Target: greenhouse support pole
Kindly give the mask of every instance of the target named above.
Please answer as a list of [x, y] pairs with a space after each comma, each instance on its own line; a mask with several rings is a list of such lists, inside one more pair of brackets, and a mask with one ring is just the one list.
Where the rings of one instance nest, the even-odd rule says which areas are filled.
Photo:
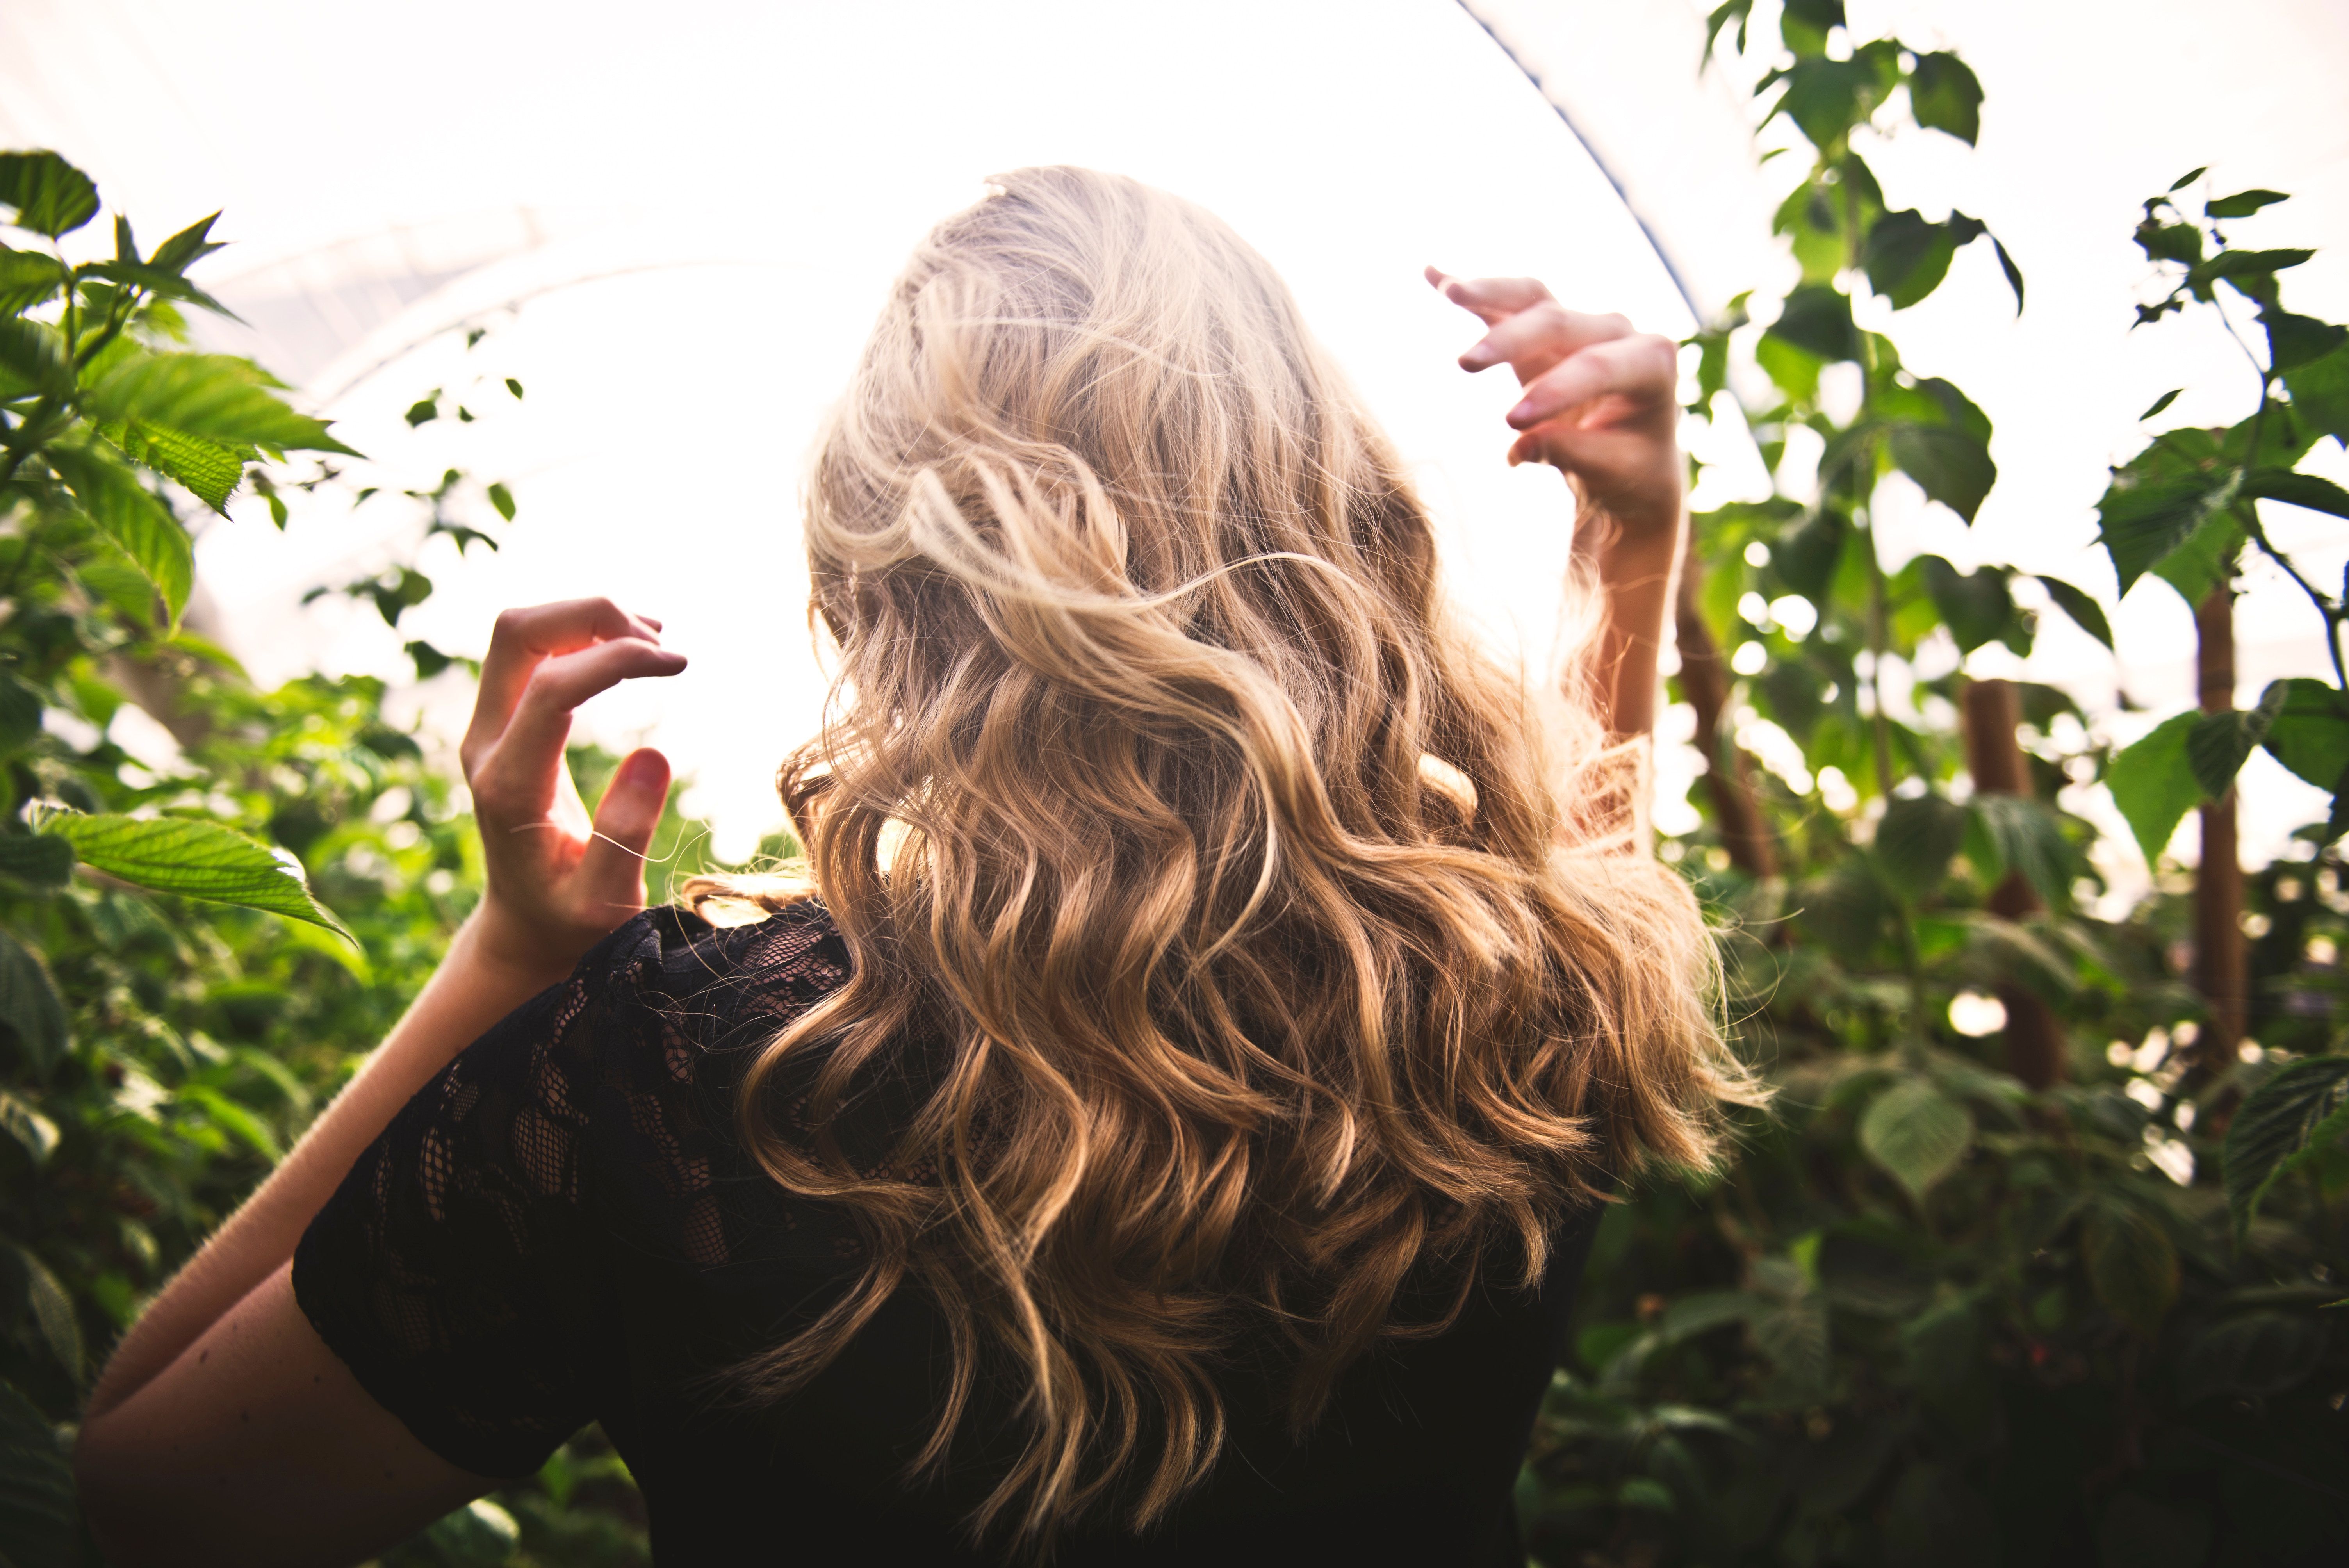
[[[2223, 1072], [2238, 1055], [2246, 1027], [2248, 954], [2242, 931], [2243, 889], [2238, 846], [2238, 792], [2230, 786], [2222, 797], [2199, 808], [2200, 851], [2195, 883], [2195, 978], [2205, 1000], [2208, 1017], [2195, 1046], [2195, 1056], [2206, 1072]], [[2233, 707], [2236, 680], [2232, 617], [2233, 584], [2223, 577], [2196, 607], [2199, 704], [2205, 713], [2226, 712]]]
[[[1994, 678], [1967, 681], [1963, 687], [1963, 723], [1969, 770], [1976, 792], [2030, 798], [2033, 793], [2016, 731], [2021, 718], [2017, 689], [2010, 680]], [[2006, 1013], [2004, 1037], [2006, 1063], [2011, 1074], [2035, 1090], [2046, 1088], [2064, 1077], [2064, 1041], [2062, 1027], [2048, 1002], [2026, 985], [2009, 980], [1995, 992]], [[2021, 921], [2042, 912], [2044, 906], [2025, 877], [2012, 870], [1985, 900], [1991, 913], [2009, 921]]]

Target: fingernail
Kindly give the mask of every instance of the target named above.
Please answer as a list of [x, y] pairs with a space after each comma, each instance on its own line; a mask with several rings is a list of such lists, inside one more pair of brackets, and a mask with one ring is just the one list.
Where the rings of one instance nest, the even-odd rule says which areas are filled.
[[1536, 418], [1536, 408], [1532, 400], [1528, 397], [1513, 407], [1506, 417], [1506, 422], [1514, 427], [1522, 428], [1533, 422]]

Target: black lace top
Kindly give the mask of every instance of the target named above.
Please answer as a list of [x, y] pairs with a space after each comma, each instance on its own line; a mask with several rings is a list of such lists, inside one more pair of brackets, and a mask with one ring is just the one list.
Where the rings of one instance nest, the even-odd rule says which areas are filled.
[[[947, 1358], [941, 1323], [915, 1290], [901, 1291], [826, 1372], [780, 1406], [752, 1413], [716, 1394], [709, 1375], [806, 1323], [862, 1271], [854, 1226], [827, 1205], [782, 1193], [757, 1170], [733, 1133], [731, 1089], [746, 1055], [846, 977], [848, 955], [826, 913], [812, 902], [752, 925], [720, 929], [676, 908], [648, 911], [600, 944], [569, 979], [512, 1014], [425, 1086], [365, 1153], [302, 1239], [293, 1265], [296, 1298], [319, 1333], [374, 1398], [450, 1463], [490, 1478], [528, 1475], [583, 1424], [600, 1420], [643, 1487], [660, 1563], [973, 1564], [1008, 1560], [966, 1542], [959, 1522], [989, 1485], [979, 1463], [917, 1487], [903, 1477], [933, 1425]], [[1139, 1540], [1105, 1523], [1065, 1535], [1053, 1557], [1063, 1567], [1150, 1563], [1523, 1564], [1509, 1507], [1513, 1480], [1590, 1238], [1587, 1220], [1573, 1225], [1544, 1291], [1484, 1293], [1449, 1334], [1374, 1354], [1348, 1375], [1330, 1411], [1302, 1447], [1286, 1439], [1274, 1377], [1235, 1376], [1226, 1392], [1233, 1432], [1220, 1464], [1162, 1531]], [[965, 1432], [1011, 1430], [1009, 1400], [982, 1398]]]

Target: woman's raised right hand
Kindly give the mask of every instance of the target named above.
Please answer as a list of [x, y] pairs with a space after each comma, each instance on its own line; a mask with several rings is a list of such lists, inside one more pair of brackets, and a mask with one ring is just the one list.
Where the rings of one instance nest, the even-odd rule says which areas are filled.
[[663, 811], [670, 781], [670, 766], [659, 751], [639, 748], [622, 761], [591, 819], [564, 759], [573, 710], [588, 698], [629, 678], [675, 676], [687, 666], [685, 657], [659, 646], [660, 624], [599, 597], [505, 611], [497, 620], [460, 756], [486, 856], [486, 891], [473, 921], [483, 955], [547, 985], [562, 979], [595, 942], [644, 908], [644, 857]]

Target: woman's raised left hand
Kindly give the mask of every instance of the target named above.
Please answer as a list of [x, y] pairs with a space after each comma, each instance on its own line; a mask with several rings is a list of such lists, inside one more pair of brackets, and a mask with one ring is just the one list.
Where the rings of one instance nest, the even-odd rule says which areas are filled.
[[472, 922], [481, 955], [544, 985], [561, 980], [595, 943], [643, 908], [645, 902], [644, 858], [666, 804], [670, 766], [659, 751], [640, 748], [621, 761], [591, 820], [564, 758], [573, 709], [626, 679], [673, 676], [686, 668], [686, 658], [659, 645], [660, 622], [626, 613], [608, 599], [583, 599], [506, 611], [499, 616], [483, 665], [476, 707], [460, 751], [487, 861], [486, 891]]
[[1520, 380], [1525, 395], [1506, 418], [1519, 433], [1509, 451], [1509, 462], [1545, 461], [1565, 471], [1583, 508], [1609, 517], [1626, 540], [1677, 531], [1684, 478], [1677, 440], [1678, 346], [1668, 337], [1637, 333], [1620, 315], [1591, 315], [1567, 310], [1539, 281], [1528, 278], [1457, 279], [1430, 266], [1426, 279], [1450, 300], [1480, 317], [1489, 330], [1459, 358], [1472, 374], [1506, 362]]

